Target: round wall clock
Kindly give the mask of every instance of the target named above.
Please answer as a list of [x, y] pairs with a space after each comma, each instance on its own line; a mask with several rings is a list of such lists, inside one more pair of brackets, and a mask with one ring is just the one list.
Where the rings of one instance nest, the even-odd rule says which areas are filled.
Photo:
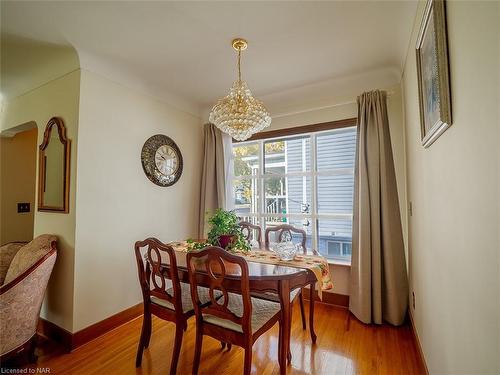
[[170, 186], [177, 182], [182, 173], [183, 167], [183, 162], [182, 155], [177, 145], [172, 139], [164, 135], [158, 134], [151, 137], [144, 143], [141, 154], [141, 160], [144, 171], [149, 180], [157, 185], [165, 187]]

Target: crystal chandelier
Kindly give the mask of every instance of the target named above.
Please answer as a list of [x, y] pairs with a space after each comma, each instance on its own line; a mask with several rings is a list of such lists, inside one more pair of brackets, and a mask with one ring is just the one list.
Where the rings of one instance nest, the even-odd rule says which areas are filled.
[[227, 96], [219, 100], [212, 109], [209, 117], [209, 121], [236, 140], [241, 141], [248, 139], [254, 134], [271, 125], [271, 118], [269, 113], [261, 101], [253, 97], [251, 92], [246, 82], [241, 79], [241, 52], [247, 48], [247, 42], [243, 39], [239, 38], [233, 40], [232, 45], [238, 54], [237, 60], [238, 76], [238, 80], [234, 82]]

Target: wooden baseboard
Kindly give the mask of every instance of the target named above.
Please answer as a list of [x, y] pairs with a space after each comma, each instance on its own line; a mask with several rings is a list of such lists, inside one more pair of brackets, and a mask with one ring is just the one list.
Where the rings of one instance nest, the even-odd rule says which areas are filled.
[[71, 333], [53, 323], [41, 318], [40, 318], [37, 331], [40, 334], [62, 344], [66, 350], [71, 351], [128, 322], [143, 314], [143, 304], [140, 303], [103, 320], [81, 330], [75, 333]]
[[[330, 292], [323, 292], [321, 301], [316, 292], [315, 297], [315, 301], [344, 308], [348, 308], [349, 304], [349, 296]], [[308, 300], [310, 299], [310, 291], [308, 288], [304, 288], [303, 291], [304, 298]]]
[[68, 353], [72, 350], [72, 346], [73, 334], [70, 332], [47, 320], [40, 318], [38, 324], [37, 329], [37, 333], [42, 336], [49, 338], [54, 341], [61, 344], [65, 349]]
[[81, 330], [73, 334], [73, 342], [72, 350], [88, 342], [93, 340], [107, 332], [108, 332], [118, 327], [143, 314], [143, 302], [136, 305], [105, 319]]
[[412, 332], [413, 339], [418, 350], [418, 354], [425, 370], [426, 374], [429, 375], [429, 371], [427, 366], [423, 352], [417, 332], [415, 328], [415, 327], [411, 311], [409, 309], [408, 314], [410, 322], [410, 328]]
[[[69, 332], [53, 323], [41, 318], [40, 318], [37, 331], [40, 334], [62, 344], [66, 350], [71, 351], [87, 343], [143, 314], [143, 304], [140, 303], [92, 325], [74, 333]], [[316, 294], [315, 301], [344, 308], [347, 308], [349, 304], [349, 296], [328, 292], [323, 292], [323, 298], [321, 301]], [[309, 299], [310, 293], [306, 287], [303, 291], [305, 299]]]

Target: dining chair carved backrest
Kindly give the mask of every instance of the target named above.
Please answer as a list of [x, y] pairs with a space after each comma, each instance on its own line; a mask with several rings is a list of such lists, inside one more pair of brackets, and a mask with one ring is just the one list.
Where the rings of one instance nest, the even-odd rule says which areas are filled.
[[[150, 301], [152, 299], [161, 305], [170, 304], [174, 306], [176, 311], [182, 312], [181, 287], [178, 277], [175, 251], [170, 245], [164, 244], [156, 238], [149, 238], [145, 240], [136, 242], [135, 247], [136, 259], [138, 267], [139, 278], [142, 288], [144, 298]], [[146, 252], [142, 255], [141, 248], [146, 247]], [[171, 286], [173, 294], [166, 292]], [[169, 267], [165, 267], [168, 263]]]
[[[197, 373], [199, 368], [203, 335], [207, 335], [220, 340], [243, 347], [245, 351], [244, 374], [250, 374], [253, 342], [263, 333], [273, 326], [275, 322], [279, 320], [280, 304], [250, 297], [249, 274], [248, 265], [245, 259], [239, 256], [231, 254], [221, 248], [211, 246], [199, 251], [187, 253], [187, 261], [192, 298], [196, 317], [196, 333], [195, 356], [193, 364], [193, 374]], [[199, 289], [202, 274], [204, 278], [204, 284], [208, 286], [211, 304], [203, 305], [200, 300]], [[220, 299], [215, 298], [217, 291], [223, 295]]]
[[[304, 255], [308, 254], [306, 245], [307, 235], [305, 230], [297, 228], [291, 225], [283, 224], [267, 228], [265, 232], [265, 245], [266, 249], [270, 250], [270, 243], [271, 245], [270, 237], [271, 233], [275, 233], [275, 238], [277, 242], [288, 241], [293, 241], [293, 233], [298, 234], [300, 238], [300, 244]], [[291, 297], [292, 302], [296, 298], [300, 299], [299, 300], [301, 315], [302, 326], [305, 331], [306, 327], [306, 319], [304, 305], [304, 300], [303, 296], [302, 289], [298, 289], [300, 290], [295, 291]], [[311, 250], [314, 255], [318, 255], [318, 252], [314, 249]], [[314, 335], [311, 330], [311, 338], [315, 341]], [[267, 296], [267, 298], [272, 299], [272, 297]], [[310, 314], [310, 319], [314, 318]], [[314, 300], [311, 301], [314, 303]]]
[[175, 251], [170, 245], [163, 243], [155, 238], [148, 238], [143, 241], [136, 241], [135, 246], [135, 253], [144, 306], [144, 319], [136, 359], [136, 368], [141, 366], [143, 350], [149, 346], [152, 328], [151, 315], [176, 323], [176, 333], [170, 373], [175, 375], [182, 340], [183, 332], [187, 327], [187, 319], [195, 314], [190, 301], [189, 286], [179, 282]]
[[[242, 326], [243, 332], [250, 332], [250, 320], [251, 310], [247, 262], [241, 257], [233, 255], [218, 247], [208, 247], [197, 253], [189, 253], [187, 260], [189, 269], [190, 281], [192, 288], [192, 297], [196, 316], [201, 316], [201, 314], [207, 314], [230, 321], [234, 323]], [[243, 309], [241, 317], [237, 315], [227, 307], [230, 301], [229, 294], [224, 286], [225, 279], [228, 267], [232, 274], [238, 274], [242, 276], [234, 281], [240, 291], [243, 304]], [[198, 284], [196, 276], [196, 265], [200, 266], [207, 274], [209, 278], [209, 286], [208, 286], [211, 303], [204, 307], [200, 307], [200, 300], [197, 289]], [[215, 291], [220, 291], [223, 297], [218, 300], [215, 297]], [[198, 262], [193, 261], [194, 258], [198, 259]]]
[[256, 225], [253, 224], [247, 221], [242, 221], [238, 223], [242, 231], [244, 237], [248, 242], [255, 241], [258, 243], [259, 249], [262, 245], [262, 234], [260, 226]]
[[[271, 242], [269, 237], [273, 231], [278, 242], [287, 241], [293, 241], [293, 234], [298, 234], [300, 238], [300, 244], [302, 248], [304, 254], [307, 254], [307, 249], [306, 245], [307, 235], [305, 230], [297, 228], [291, 225], [283, 224], [267, 228], [265, 232], [265, 247], [269, 250]], [[315, 254], [317, 254], [316, 250], [314, 249], [311, 251]]]

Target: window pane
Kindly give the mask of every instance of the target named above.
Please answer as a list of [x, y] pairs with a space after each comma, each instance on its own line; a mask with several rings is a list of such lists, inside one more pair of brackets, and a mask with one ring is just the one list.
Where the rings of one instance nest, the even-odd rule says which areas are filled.
[[337, 241], [328, 241], [326, 242], [327, 246], [327, 254], [330, 256], [339, 256], [341, 255], [341, 251], [342, 243]]
[[233, 147], [234, 165], [234, 176], [254, 175], [258, 175], [259, 163], [259, 143], [246, 143], [241, 145], [236, 143]]
[[295, 176], [291, 177], [267, 177], [264, 179], [265, 193], [265, 214], [286, 214], [290, 213], [297, 214], [303, 213], [310, 214], [312, 209], [311, 204], [311, 178], [308, 176]]
[[308, 176], [294, 176], [287, 178], [287, 194], [286, 198], [287, 206], [287, 213], [296, 214], [305, 213], [303, 214], [308, 214], [312, 213], [311, 184], [311, 178]]
[[264, 143], [264, 150], [265, 158], [264, 162], [266, 174], [282, 174], [286, 173], [285, 158], [285, 141], [281, 140], [276, 141], [270, 141]]
[[352, 244], [352, 223], [351, 219], [320, 219], [318, 222], [318, 244], [319, 252], [323, 255], [330, 258], [339, 258], [350, 259]]
[[286, 209], [287, 197], [286, 192], [287, 186], [285, 177], [272, 177], [264, 179], [265, 198], [265, 202], [264, 213], [278, 214], [282, 214], [286, 213]]
[[344, 213], [348, 214], [352, 213], [353, 207], [353, 200], [354, 178], [354, 174], [341, 174], [343, 175], [325, 176], [317, 176], [317, 190], [318, 214], [331, 214]]
[[234, 203], [235, 211], [238, 216], [244, 216], [250, 213], [258, 213], [258, 179], [248, 178], [250, 179], [235, 179], [233, 182], [233, 191]]
[[303, 172], [310, 171], [310, 136], [302, 137], [283, 140], [276, 140], [265, 142], [265, 174], [281, 174], [295, 172]]
[[354, 169], [356, 145], [356, 127], [339, 129], [324, 133], [318, 134], [316, 139], [317, 157], [317, 167], [318, 171], [337, 169]]
[[342, 249], [342, 250], [344, 256], [351, 257], [352, 253], [352, 243], [344, 243]]

